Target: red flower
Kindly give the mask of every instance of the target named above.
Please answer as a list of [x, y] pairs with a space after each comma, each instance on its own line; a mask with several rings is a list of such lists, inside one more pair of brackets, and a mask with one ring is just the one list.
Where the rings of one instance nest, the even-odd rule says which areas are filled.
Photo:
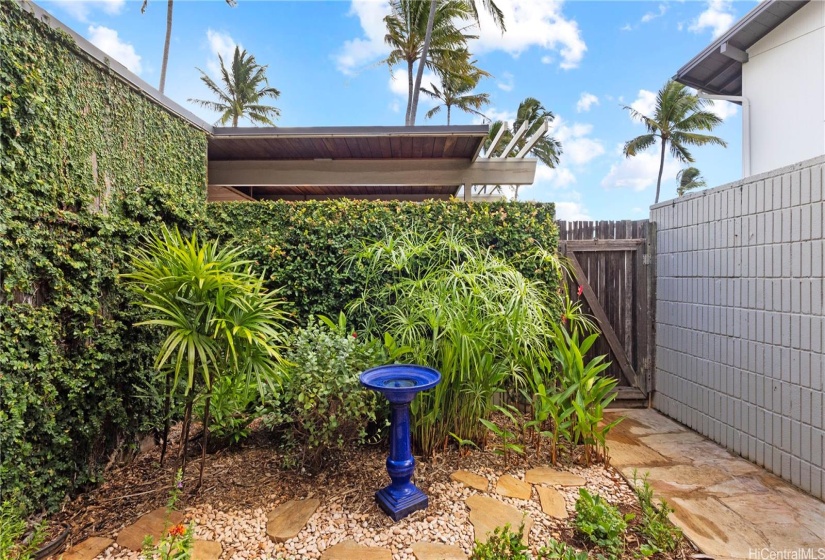
[[186, 531], [186, 527], [182, 524], [177, 524], [169, 529], [169, 535], [176, 537], [183, 536]]
[[581, 296], [583, 292], [583, 286], [579, 285], [577, 291], [577, 296]]
[[355, 332], [353, 332], [352, 335], [353, 338], [357, 338], [357, 333]]

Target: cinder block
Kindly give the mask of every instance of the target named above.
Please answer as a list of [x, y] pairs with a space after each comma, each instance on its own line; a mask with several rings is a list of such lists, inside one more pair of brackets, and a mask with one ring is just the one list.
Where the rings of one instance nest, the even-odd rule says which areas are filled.
[[800, 204], [805, 205], [811, 203], [811, 171], [809, 167], [804, 169], [800, 170]]
[[800, 427], [801, 434], [800, 451], [800, 457], [805, 461], [810, 463], [812, 459], [812, 451], [811, 447], [812, 439], [812, 429], [809, 425], [803, 424]]
[[800, 171], [795, 171], [790, 174], [790, 181], [791, 203], [792, 206], [798, 206], [801, 201], [801, 185], [800, 187], [801, 180]]

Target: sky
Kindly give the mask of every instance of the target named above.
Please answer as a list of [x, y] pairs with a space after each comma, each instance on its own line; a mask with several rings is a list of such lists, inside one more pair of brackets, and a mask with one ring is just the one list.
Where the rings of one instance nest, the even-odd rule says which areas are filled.
[[[591, 0], [495, 0], [504, 13], [507, 30], [503, 35], [484, 12], [470, 48], [481, 67], [492, 75], [476, 89], [490, 94], [491, 102], [483, 111], [490, 120], [512, 119], [521, 100], [534, 96], [556, 116], [550, 131], [563, 145], [560, 165], [554, 170], [539, 164], [534, 185], [520, 188], [519, 200], [555, 201], [559, 220], [645, 219], [654, 200], [659, 161], [659, 146], [628, 160], [621, 154], [624, 142], [645, 132], [641, 124], [632, 120], [624, 105], [652, 115], [656, 92], [674, 73], [757, 4], [754, 0], [595, 1]], [[234, 8], [222, 0], [176, 0], [165, 94], [211, 123], [218, 115], [187, 101], [192, 98], [210, 99], [199, 69], [218, 79], [218, 54], [229, 60], [236, 44], [255, 56], [258, 63], [267, 66], [268, 81], [282, 93], [272, 104], [281, 110], [278, 126], [403, 125], [406, 100], [405, 70], [399, 67], [393, 75], [381, 61], [386, 55], [383, 18], [389, 11], [387, 0], [239, 0]], [[152, 85], [158, 85], [165, 32], [166, 1], [150, 0], [143, 15], [140, 0], [48, 0], [38, 4]], [[728, 141], [728, 147], [698, 148], [691, 150], [708, 186], [717, 186], [741, 178], [741, 109], [730, 102], [717, 102], [712, 110], [725, 120], [713, 133]], [[660, 201], [676, 197], [676, 174], [683, 165], [666, 158]], [[423, 96], [417, 124], [446, 125], [445, 114], [423, 119], [432, 103]], [[481, 118], [453, 111], [451, 124], [479, 124]], [[425, 86], [433, 79], [425, 74]]]

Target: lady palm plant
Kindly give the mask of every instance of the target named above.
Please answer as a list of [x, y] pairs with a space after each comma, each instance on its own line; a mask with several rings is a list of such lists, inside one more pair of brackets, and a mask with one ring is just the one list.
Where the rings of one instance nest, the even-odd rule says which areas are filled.
[[[138, 324], [160, 328], [166, 334], [155, 360], [155, 368], [164, 376], [166, 406], [176, 395], [177, 388], [182, 386], [185, 400], [181, 453], [184, 468], [193, 406], [197, 392], [202, 390], [204, 399], [203, 426], [203, 446], [199, 483], [202, 479], [207, 446], [211, 394], [214, 386], [224, 376], [246, 376], [246, 386], [255, 383], [262, 394], [273, 387], [276, 377], [279, 346], [284, 336], [287, 316], [276, 293], [266, 291], [261, 278], [252, 272], [252, 261], [243, 259], [243, 250], [220, 246], [216, 241], [201, 242], [195, 234], [185, 239], [177, 229], [169, 230], [164, 226], [159, 235], [153, 235], [132, 256], [132, 272], [123, 275], [150, 318]], [[163, 441], [162, 461], [165, 453], [169, 427], [168, 414]]]
[[[513, 265], [453, 232], [422, 235], [408, 232], [386, 238], [368, 246], [355, 258], [365, 264], [368, 275], [366, 291], [351, 306], [365, 310], [374, 324], [391, 333], [399, 344], [412, 348], [414, 360], [439, 369], [443, 381], [433, 390], [419, 395], [412, 405], [415, 440], [422, 452], [428, 455], [452, 437], [479, 442], [486, 431], [479, 419], [488, 420], [494, 406], [493, 397], [509, 384], [523, 384], [522, 375], [528, 365], [548, 353], [555, 296], [542, 282], [525, 278]], [[392, 279], [389, 283], [373, 281], [388, 274]]]

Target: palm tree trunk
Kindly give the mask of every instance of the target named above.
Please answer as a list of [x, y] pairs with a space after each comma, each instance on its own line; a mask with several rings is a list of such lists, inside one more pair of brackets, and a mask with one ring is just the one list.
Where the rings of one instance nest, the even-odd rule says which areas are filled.
[[411, 109], [407, 125], [414, 126], [415, 122], [421, 85], [423, 77], [424, 68], [426, 64], [429, 49], [430, 45], [434, 20], [437, 4], [437, 0], [430, 0], [430, 8], [426, 33], [424, 43], [419, 61], [413, 95]]
[[661, 182], [663, 171], [667, 139], [665, 138], [661, 138], [662, 146], [660, 160], [660, 166], [658, 176], [656, 192], [655, 200], [654, 204], [657, 204], [659, 202]]
[[210, 414], [211, 393], [206, 398], [204, 406], [203, 431], [202, 451], [198, 482], [196, 488], [200, 488], [202, 484], [203, 475], [207, 452]]
[[167, 9], [167, 15], [166, 34], [163, 55], [160, 79], [159, 90], [162, 94], [164, 91], [170, 45], [173, 16], [173, 0], [168, 0]]
[[237, 127], [238, 125], [238, 116], [239, 115], [235, 114], [233, 116], [233, 127]]
[[451, 106], [449, 105], [447, 105], [447, 124], [449, 127], [450, 123], [451, 111]]
[[413, 70], [413, 62], [408, 60], [408, 98], [405, 116], [405, 125], [409, 125], [410, 113], [412, 103], [414, 83]]

